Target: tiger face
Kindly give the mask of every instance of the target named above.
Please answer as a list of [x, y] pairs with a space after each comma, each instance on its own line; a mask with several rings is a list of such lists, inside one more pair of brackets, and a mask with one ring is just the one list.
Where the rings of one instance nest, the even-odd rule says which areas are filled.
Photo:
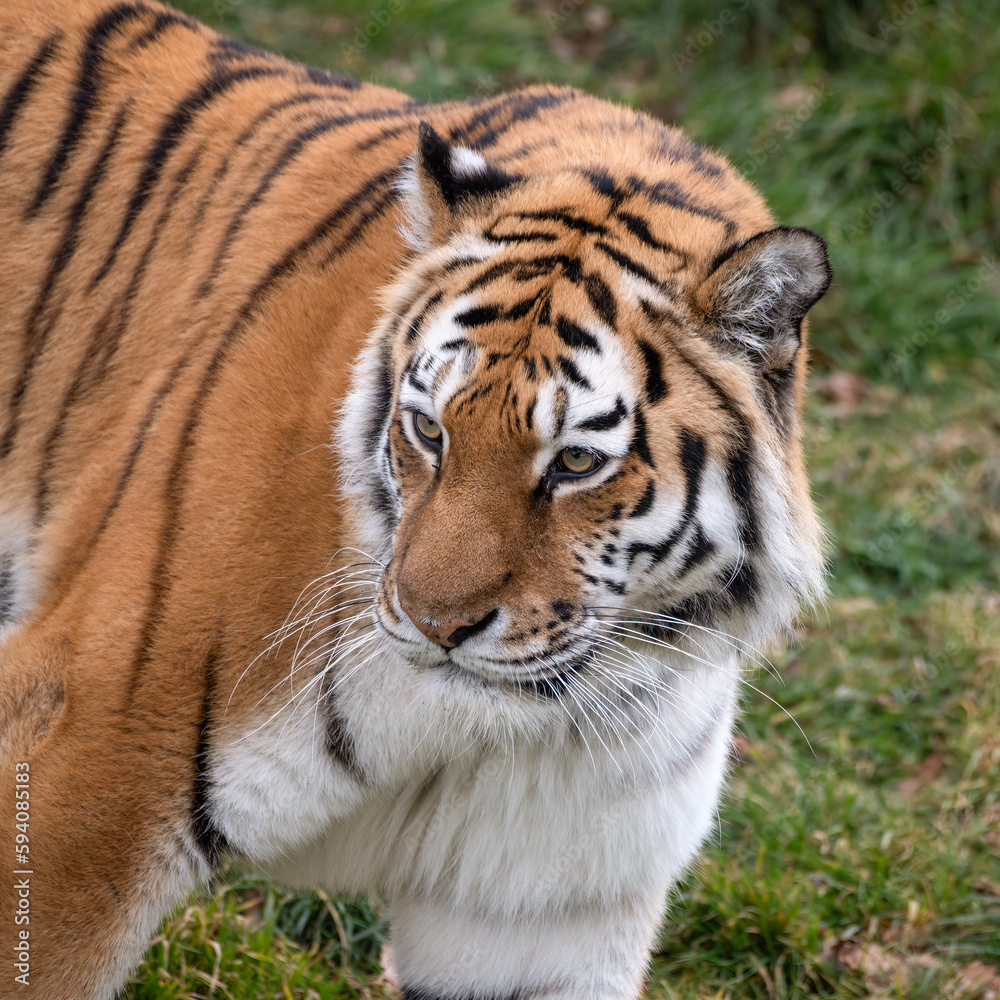
[[413, 240], [421, 250], [388, 295], [386, 317], [363, 354], [339, 436], [353, 492], [370, 512], [367, 540], [383, 562], [373, 612], [386, 641], [416, 667], [512, 692], [558, 697], [610, 656], [630, 678], [641, 672], [635, 648], [645, 642], [698, 658], [719, 641], [744, 647], [770, 638], [820, 586], [819, 535], [800, 468], [797, 413], [802, 361], [801, 320], [830, 281], [823, 242], [806, 230], [774, 229], [705, 250], [705, 227], [670, 230], [657, 215], [655, 199], [594, 172], [569, 172], [538, 178], [514, 178], [424, 127], [406, 184]]

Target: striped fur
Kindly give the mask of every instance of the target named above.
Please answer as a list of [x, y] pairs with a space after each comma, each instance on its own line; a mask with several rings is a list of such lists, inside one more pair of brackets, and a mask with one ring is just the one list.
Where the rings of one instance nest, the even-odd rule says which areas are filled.
[[[820, 543], [799, 446], [806, 312], [830, 281], [822, 240], [805, 230], [777, 228], [760, 197], [717, 156], [649, 118], [566, 89], [539, 87], [478, 101], [433, 105], [258, 53], [148, 0], [12, 0], [0, 10], [0, 754], [0, 812], [13, 815], [14, 763], [31, 764], [31, 980], [34, 998], [112, 998], [144, 951], [160, 919], [227, 856], [293, 884], [386, 894], [404, 995], [410, 1000], [634, 998], [670, 887], [690, 862], [714, 816], [743, 665], [823, 589]], [[13, 953], [15, 925], [0, 921], [0, 952]], [[3, 913], [14, 899], [9, 878], [0, 885]], [[13, 856], [8, 820], [0, 844]]]

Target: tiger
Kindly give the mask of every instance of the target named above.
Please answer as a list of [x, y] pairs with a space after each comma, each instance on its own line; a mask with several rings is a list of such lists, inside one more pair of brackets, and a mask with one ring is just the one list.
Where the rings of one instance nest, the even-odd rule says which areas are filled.
[[552, 85], [436, 105], [256, 50], [153, 0], [11, 0], [0, 7], [0, 691], [3, 997], [29, 984], [33, 1000], [109, 1000], [124, 988], [165, 916], [231, 863], [291, 886], [379, 896], [385, 906], [404, 1000], [629, 1000], [639, 994], [670, 894], [715, 822], [745, 672], [824, 593], [823, 531], [812, 503], [801, 450], [808, 312], [832, 280], [824, 239], [807, 229], [777, 225], [760, 194], [719, 154], [639, 111]]

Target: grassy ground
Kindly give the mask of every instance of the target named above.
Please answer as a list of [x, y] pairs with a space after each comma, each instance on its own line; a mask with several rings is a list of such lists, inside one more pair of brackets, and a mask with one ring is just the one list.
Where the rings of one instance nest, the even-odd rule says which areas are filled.
[[[558, 80], [646, 107], [728, 154], [765, 192], [781, 221], [813, 227], [829, 237], [837, 281], [814, 312], [815, 374], [807, 440], [817, 497], [831, 531], [832, 599], [794, 648], [775, 658], [779, 679], [763, 672], [747, 696], [738, 763], [716, 837], [677, 896], [651, 971], [649, 998], [928, 998], [995, 1000], [1000, 990], [1000, 385], [1000, 265], [994, 255], [1000, 199], [1000, 19], [980, 2], [834, 0], [826, 5], [739, 0], [724, 4], [483, 0], [478, 3], [358, 0], [183, 0], [188, 12], [286, 54], [388, 83], [428, 99], [488, 93], [531, 80]], [[193, 903], [165, 926], [128, 994], [133, 998], [389, 997], [376, 965], [384, 928], [374, 907], [237, 882]]]

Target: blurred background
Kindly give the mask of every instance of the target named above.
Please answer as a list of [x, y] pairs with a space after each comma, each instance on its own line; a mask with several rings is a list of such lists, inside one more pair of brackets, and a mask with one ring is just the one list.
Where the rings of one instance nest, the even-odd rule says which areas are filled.
[[[764, 192], [780, 222], [814, 228], [829, 240], [835, 281], [812, 315], [813, 374], [806, 443], [817, 501], [830, 530], [831, 598], [787, 650], [775, 651], [748, 688], [729, 794], [702, 860], [678, 892], [649, 977], [649, 998], [903, 998], [997, 1000], [1000, 992], [1000, 190], [1000, 8], [983, 0], [642, 2], [569, 0], [176, 0], [176, 6], [224, 31], [299, 60], [396, 87], [427, 101], [487, 95], [538, 80], [565, 83], [645, 109], [721, 151]], [[168, 921], [131, 989], [132, 998], [391, 997], [376, 962], [387, 931], [377, 903], [289, 893], [233, 876]]]

